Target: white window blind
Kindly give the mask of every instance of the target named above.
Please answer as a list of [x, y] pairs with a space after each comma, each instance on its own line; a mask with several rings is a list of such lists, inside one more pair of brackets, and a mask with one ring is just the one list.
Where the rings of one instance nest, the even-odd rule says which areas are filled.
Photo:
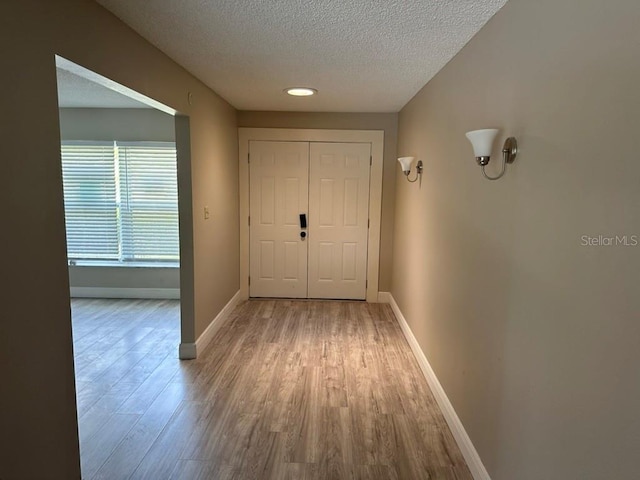
[[179, 261], [177, 174], [175, 143], [145, 142], [63, 142], [62, 147], [63, 178], [67, 232], [68, 255], [70, 259], [114, 260], [120, 262]]
[[120, 253], [118, 233], [118, 214], [115, 160], [113, 142], [91, 143], [69, 142], [62, 145], [62, 165], [68, 254], [69, 258], [86, 259], [119, 259]]
[[123, 256], [125, 260], [179, 260], [177, 172], [175, 145], [163, 143], [130, 143], [118, 142], [118, 155], [120, 162], [122, 237]]

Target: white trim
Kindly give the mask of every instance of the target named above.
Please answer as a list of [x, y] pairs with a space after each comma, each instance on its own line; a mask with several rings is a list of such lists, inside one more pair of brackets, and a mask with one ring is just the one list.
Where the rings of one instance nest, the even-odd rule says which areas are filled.
[[256, 128], [246, 128], [242, 127], [238, 129], [239, 135], [239, 172], [240, 212], [240, 290], [242, 299], [249, 299], [249, 228], [247, 219], [249, 215], [249, 178], [248, 157], [250, 140], [273, 141], [333, 142], [354, 143], [371, 143], [372, 162], [370, 182], [369, 217], [367, 277], [366, 302], [377, 303], [378, 294], [381, 218], [384, 131], [378, 130], [334, 130], [312, 129]]
[[114, 299], [121, 298], [146, 299], [180, 299], [180, 288], [122, 288], [100, 287], [70, 287], [70, 298], [110, 298]]
[[195, 359], [197, 356], [196, 343], [181, 343], [179, 346], [179, 359], [184, 360]]
[[378, 297], [377, 299], [378, 303], [382, 303], [389, 304], [391, 303], [392, 297], [390, 292], [378, 292]]
[[438, 404], [473, 476], [474, 480], [491, 480], [489, 475], [479, 455], [454, 409], [437, 377], [409, 326], [394, 298], [389, 292], [380, 292], [378, 297], [382, 303], [382, 298], [387, 299], [410, 346]]
[[240, 291], [238, 291], [218, 314], [195, 342], [196, 354], [203, 351], [203, 350], [210, 342], [219, 329], [224, 325], [237, 305], [242, 301]]

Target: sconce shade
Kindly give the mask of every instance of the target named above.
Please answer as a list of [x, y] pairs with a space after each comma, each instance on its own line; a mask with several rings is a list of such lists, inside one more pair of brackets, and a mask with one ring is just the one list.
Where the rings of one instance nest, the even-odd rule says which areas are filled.
[[410, 171], [411, 165], [415, 159], [415, 157], [401, 157], [397, 159], [401, 165], [402, 170], [404, 173], [408, 173]]
[[499, 131], [498, 129], [483, 129], [467, 132], [466, 136], [471, 143], [473, 147], [475, 157], [490, 157], [493, 143]]

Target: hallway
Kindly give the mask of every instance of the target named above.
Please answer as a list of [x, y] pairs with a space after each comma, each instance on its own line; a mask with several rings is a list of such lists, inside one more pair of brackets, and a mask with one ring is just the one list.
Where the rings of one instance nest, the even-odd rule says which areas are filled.
[[73, 300], [73, 310], [83, 478], [284, 479], [467, 479], [472, 478], [389, 306], [362, 302], [254, 300], [241, 304], [197, 360], [180, 362], [175, 356], [179, 337], [179, 305], [178, 301], [122, 300]]

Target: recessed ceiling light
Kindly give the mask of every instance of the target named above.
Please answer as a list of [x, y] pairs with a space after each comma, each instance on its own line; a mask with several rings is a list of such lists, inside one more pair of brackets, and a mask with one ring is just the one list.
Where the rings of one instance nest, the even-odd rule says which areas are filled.
[[294, 96], [311, 96], [317, 93], [317, 90], [312, 88], [300, 87], [295, 87], [291, 88], [288, 88], [284, 90], [287, 94]]

